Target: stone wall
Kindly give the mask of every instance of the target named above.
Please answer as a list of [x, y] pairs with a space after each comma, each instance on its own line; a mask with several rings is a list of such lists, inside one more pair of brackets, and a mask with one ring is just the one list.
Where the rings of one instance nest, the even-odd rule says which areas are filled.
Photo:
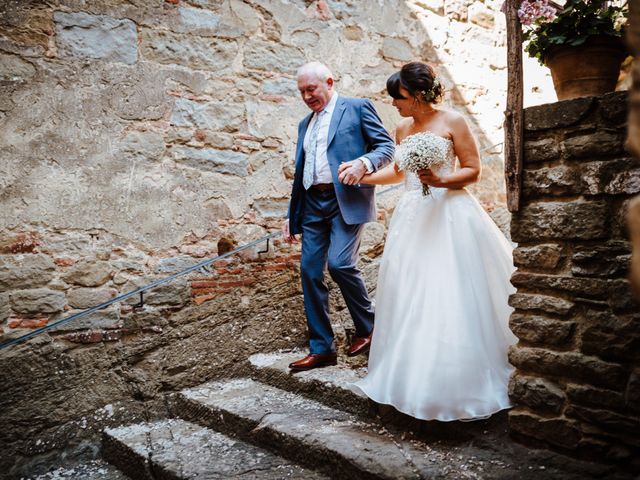
[[[488, 209], [500, 213], [504, 199], [501, 148], [489, 148], [500, 141], [506, 77], [504, 22], [498, 1], [440, 0], [339, 1], [281, 0], [7, 0], [0, 2], [0, 343], [265, 235], [279, 227], [286, 210], [293, 171], [293, 154], [297, 122], [307, 113], [296, 91], [295, 71], [304, 61], [323, 60], [335, 71], [339, 93], [373, 99], [389, 131], [399, 119], [384, 91], [385, 79], [403, 63], [417, 58], [434, 64], [448, 90], [445, 104], [466, 114], [483, 152], [484, 178], [474, 191]], [[137, 298], [115, 305], [16, 348], [0, 351], [1, 472], [24, 473], [68, 444], [72, 454], [94, 451], [99, 428], [124, 416], [161, 414], [165, 395], [178, 388], [232, 373], [250, 353], [303, 345], [306, 341], [296, 266], [299, 251], [277, 244], [262, 254], [263, 244], [214, 265], [210, 272], [191, 275], [145, 295], [145, 309], [132, 308]], [[363, 265], [370, 288], [375, 285], [375, 258], [384, 238], [385, 226], [398, 192], [380, 196], [380, 221], [366, 228]], [[338, 302], [334, 306], [337, 323], [346, 312]]]
[[512, 433], [518, 438], [539, 443], [594, 460], [628, 462], [637, 471], [640, 446], [640, 307], [632, 297], [627, 277], [630, 255], [625, 213], [629, 200], [640, 191], [640, 161], [625, 151], [627, 94], [616, 93], [597, 98], [584, 98], [525, 109], [525, 147], [522, 206], [511, 218], [512, 239], [519, 244], [513, 255], [518, 269], [511, 280], [518, 290], [510, 300], [515, 309], [509, 324], [520, 340], [510, 353], [510, 361], [518, 368], [510, 383], [510, 396], [517, 405], [509, 414]]
[[[336, 73], [340, 93], [373, 98], [390, 131], [398, 118], [383, 90], [387, 76], [409, 59], [425, 59], [435, 64], [450, 92], [447, 103], [467, 114], [482, 148], [500, 142], [505, 78], [503, 19], [491, 3], [435, 0], [368, 2], [197, 0], [136, 0], [27, 2], [8, 0], [0, 5], [0, 289], [4, 292], [0, 312], [0, 333], [9, 338], [120, 293], [141, 283], [217, 253], [219, 243], [241, 245], [278, 227], [286, 209], [293, 170], [292, 160], [297, 121], [307, 112], [296, 92], [295, 69], [307, 60], [324, 59]], [[501, 206], [504, 197], [499, 146], [486, 152], [484, 181], [474, 190], [489, 210]], [[77, 327], [110, 327], [122, 323], [122, 313], [114, 307]], [[188, 284], [155, 299], [157, 305], [179, 306], [189, 299]]]

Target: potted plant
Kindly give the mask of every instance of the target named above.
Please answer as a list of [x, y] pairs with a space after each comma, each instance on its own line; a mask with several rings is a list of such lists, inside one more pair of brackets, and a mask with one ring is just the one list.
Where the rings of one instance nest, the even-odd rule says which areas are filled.
[[523, 38], [526, 44], [525, 50], [530, 56], [538, 59], [540, 63], [550, 68], [555, 89], [559, 100], [602, 94], [614, 90], [619, 75], [621, 62], [627, 57], [627, 52], [623, 39], [623, 28], [628, 10], [627, 2], [613, 2], [602, 0], [567, 0], [563, 7], [546, 0], [523, 0], [520, 5], [518, 15], [523, 26]]

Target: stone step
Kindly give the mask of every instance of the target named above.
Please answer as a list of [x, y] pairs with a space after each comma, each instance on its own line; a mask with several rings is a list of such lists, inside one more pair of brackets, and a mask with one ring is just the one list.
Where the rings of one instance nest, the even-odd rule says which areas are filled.
[[28, 477], [23, 480], [129, 480], [129, 477], [113, 466], [100, 459], [70, 465], [66, 464], [57, 468], [53, 468], [48, 472]]
[[255, 444], [262, 445], [293, 461], [325, 472], [333, 478], [366, 479], [393, 479], [442, 478], [443, 472], [463, 473], [448, 461], [447, 452], [440, 452], [434, 447], [418, 448], [414, 443], [393, 435], [381, 426], [364, 421], [350, 413], [333, 408], [308, 398], [246, 378], [215, 382], [210, 382], [193, 389], [183, 390], [176, 399], [176, 411], [185, 418], [223, 432], [236, 435]]
[[319, 480], [327, 478], [314, 471], [303, 468], [260, 448], [192, 423], [179, 419], [171, 419], [108, 429], [103, 433], [103, 456], [133, 479], [163, 480], [168, 479], [217, 479], [221, 478], [240, 479], [308, 479]]
[[[626, 480], [631, 478], [616, 471], [615, 467], [574, 460], [545, 450], [529, 449], [514, 442], [508, 437], [506, 428], [496, 428], [485, 422], [464, 422], [470, 427], [474, 423], [476, 431], [484, 425], [490, 428], [475, 435], [426, 442], [408, 433], [381, 426], [351, 413], [336, 409], [309, 398], [246, 378], [209, 382], [195, 388], [183, 390], [175, 399], [175, 412], [184, 418], [261, 446], [296, 463], [326, 473], [330, 478], [345, 479], [453, 479], [474, 478], [535, 480], [548, 479], [579, 480], [602, 478]], [[424, 422], [432, 426], [444, 422]]]
[[353, 392], [348, 385], [366, 376], [366, 357], [357, 357], [353, 360], [346, 357], [339, 357], [339, 365], [320, 368], [301, 372], [291, 373], [287, 365], [305, 356], [307, 352], [300, 350], [286, 352], [261, 353], [253, 355], [248, 359], [251, 377], [261, 382], [289, 391], [301, 394], [310, 399], [316, 400], [334, 408], [342, 410], [364, 417], [370, 417], [373, 412], [370, 400]]
[[301, 372], [292, 373], [287, 366], [292, 362], [303, 357], [307, 352], [300, 350], [284, 352], [273, 352], [265, 354], [256, 354], [249, 357], [250, 374], [253, 379], [288, 391], [296, 393], [334, 408], [354, 414], [365, 420], [374, 421], [388, 427], [410, 431], [420, 435], [423, 439], [432, 441], [454, 438], [460, 440], [484, 441], [484, 433], [487, 429], [496, 430], [507, 430], [507, 411], [496, 413], [487, 420], [471, 422], [429, 422], [415, 419], [403, 414], [388, 406], [378, 404], [356, 393], [348, 386], [367, 375], [366, 356], [351, 358], [340, 356], [338, 365]]

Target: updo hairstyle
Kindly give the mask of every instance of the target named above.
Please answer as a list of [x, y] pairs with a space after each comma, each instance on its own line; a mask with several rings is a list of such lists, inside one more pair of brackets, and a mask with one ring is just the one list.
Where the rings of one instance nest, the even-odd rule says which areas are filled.
[[427, 103], [438, 103], [443, 98], [444, 90], [440, 82], [436, 77], [434, 70], [427, 64], [420, 62], [411, 62], [404, 65], [399, 72], [392, 74], [387, 81], [387, 90], [390, 96], [396, 99], [402, 99], [404, 98], [400, 92], [400, 87], [405, 88], [415, 100]]

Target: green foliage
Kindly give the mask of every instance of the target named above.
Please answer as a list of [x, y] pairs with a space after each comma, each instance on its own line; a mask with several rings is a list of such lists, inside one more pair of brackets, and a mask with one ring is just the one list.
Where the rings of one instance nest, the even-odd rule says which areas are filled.
[[623, 37], [622, 27], [626, 20], [628, 9], [626, 2], [620, 6], [615, 6], [604, 0], [568, 0], [563, 8], [559, 10], [556, 17], [551, 21], [541, 18], [537, 19], [529, 28], [525, 27], [523, 31], [523, 37], [526, 43], [525, 51], [532, 57], [537, 58], [541, 64], [544, 64], [544, 58], [549, 49], [555, 46], [564, 45], [578, 46], [584, 44], [590, 36], [600, 35], [618, 37]]

